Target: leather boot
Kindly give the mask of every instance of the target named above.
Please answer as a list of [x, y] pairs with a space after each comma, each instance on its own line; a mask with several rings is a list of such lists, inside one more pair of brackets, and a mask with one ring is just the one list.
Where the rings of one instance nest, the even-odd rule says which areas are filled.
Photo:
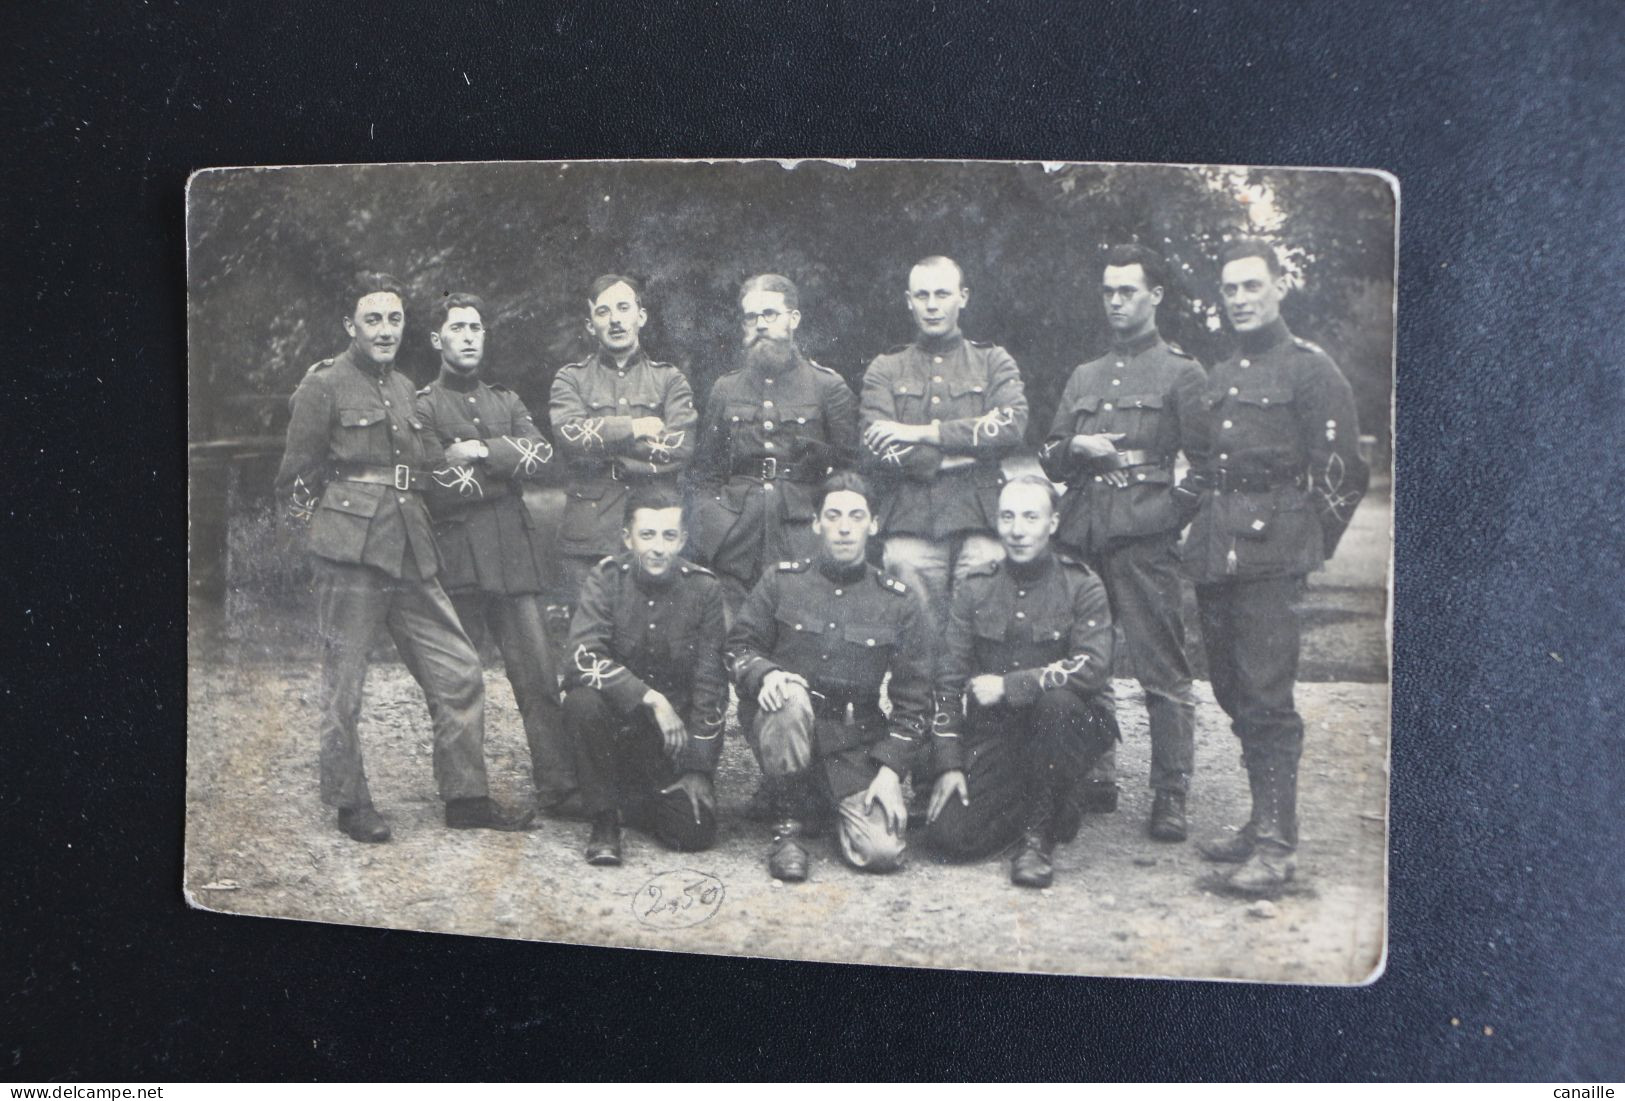
[[1011, 881], [1014, 885], [1032, 888], [1047, 888], [1053, 881], [1052, 845], [1048, 831], [1041, 828], [1029, 828], [1024, 833], [1019, 847], [1012, 861]]
[[588, 864], [599, 866], [619, 866], [622, 862], [622, 834], [618, 811], [609, 811], [594, 817], [590, 837], [584, 853]]
[[1149, 834], [1155, 840], [1167, 842], [1183, 842], [1187, 836], [1187, 825], [1184, 793], [1159, 789], [1155, 794], [1149, 822]]
[[524, 830], [535, 820], [535, 807], [517, 811], [509, 811], [490, 797], [478, 797], [448, 800], [445, 809], [445, 822], [447, 827], [455, 829], [487, 829], [507, 832]]
[[361, 807], [351, 808], [340, 808], [337, 813], [338, 826], [341, 831], [354, 840], [365, 843], [384, 843], [390, 841], [392, 833], [385, 819], [370, 804]]
[[802, 882], [808, 877], [809, 855], [801, 843], [802, 825], [798, 820], [787, 818], [775, 825], [773, 840], [768, 859], [769, 872], [774, 878], [788, 882]]
[[1295, 822], [1296, 758], [1283, 753], [1271, 753], [1260, 768], [1259, 798], [1255, 800], [1255, 845], [1247, 861], [1228, 878], [1229, 887], [1239, 893], [1256, 896], [1275, 895], [1293, 879], [1295, 871], [1296, 826]]
[[1090, 814], [1113, 814], [1118, 808], [1119, 790], [1116, 780], [1115, 741], [1097, 758], [1081, 785], [1081, 805], [1084, 812]]
[[1258, 810], [1263, 797], [1261, 793], [1262, 761], [1244, 752], [1242, 761], [1247, 771], [1250, 791], [1251, 811], [1247, 823], [1233, 835], [1218, 835], [1199, 842], [1197, 846], [1200, 853], [1206, 860], [1222, 863], [1243, 863], [1251, 857], [1256, 844], [1256, 830]]

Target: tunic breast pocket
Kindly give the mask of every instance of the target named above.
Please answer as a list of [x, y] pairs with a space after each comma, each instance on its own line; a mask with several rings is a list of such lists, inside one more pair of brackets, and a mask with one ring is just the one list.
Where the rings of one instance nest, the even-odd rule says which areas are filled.
[[951, 379], [940, 389], [944, 392], [931, 398], [930, 419], [944, 419], [982, 416], [987, 410], [987, 386], [981, 381]]
[[1277, 447], [1296, 444], [1297, 436], [1294, 396], [1291, 390], [1282, 388], [1255, 388], [1237, 393], [1217, 424], [1219, 447], [1228, 450], [1225, 445], [1233, 440], [1235, 449], [1254, 447]]
[[315, 554], [339, 561], [354, 562], [360, 561], [370, 525], [382, 501], [386, 487], [371, 484], [339, 481], [332, 483], [325, 489], [320, 506], [312, 526], [309, 548]]
[[924, 384], [914, 379], [902, 379], [893, 383], [892, 392], [894, 406], [898, 419], [904, 423], [923, 423], [930, 420], [934, 414], [927, 415], [925, 392]]
[[861, 671], [859, 675], [863, 681], [878, 685], [890, 663], [890, 658], [898, 642], [898, 634], [895, 627], [888, 625], [860, 625], [847, 625], [841, 631], [841, 640], [848, 658], [854, 662]]
[[1125, 437], [1118, 445], [1120, 449], [1142, 448], [1155, 442], [1155, 430], [1164, 405], [1164, 395], [1156, 392], [1115, 396], [1102, 399], [1100, 407], [1102, 414], [1109, 414], [1111, 425], [1109, 431], [1123, 433]]
[[392, 434], [388, 415], [382, 405], [372, 406], [339, 406], [336, 415], [338, 424], [333, 436], [334, 457], [343, 461], [390, 463], [395, 462], [389, 438]]

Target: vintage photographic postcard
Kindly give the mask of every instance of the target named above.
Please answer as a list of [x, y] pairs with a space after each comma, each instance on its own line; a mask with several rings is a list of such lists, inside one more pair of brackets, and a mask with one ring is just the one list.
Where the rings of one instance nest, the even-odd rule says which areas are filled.
[[357, 165], [203, 170], [188, 185], [190, 584], [185, 894], [196, 907], [258, 916], [662, 950], [927, 967], [1331, 984], [1370, 982], [1385, 960], [1397, 183], [1380, 171], [1081, 163], [761, 160]]

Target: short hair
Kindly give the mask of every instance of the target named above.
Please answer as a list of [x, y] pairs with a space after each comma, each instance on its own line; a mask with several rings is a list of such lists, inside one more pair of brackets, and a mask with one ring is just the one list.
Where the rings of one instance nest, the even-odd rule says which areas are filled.
[[1264, 239], [1256, 237], [1239, 237], [1226, 244], [1220, 251], [1219, 260], [1220, 271], [1231, 262], [1251, 257], [1259, 257], [1265, 260], [1268, 270], [1272, 276], [1278, 277], [1284, 274], [1284, 268], [1274, 246]]
[[1138, 265], [1142, 268], [1148, 290], [1157, 287], [1167, 287], [1165, 266], [1161, 257], [1150, 249], [1138, 244], [1119, 244], [1108, 248], [1104, 262], [1104, 267], [1123, 267]]
[[686, 512], [684, 499], [678, 491], [669, 487], [654, 485], [636, 486], [629, 494], [623, 510], [623, 527], [630, 529], [636, 512], [641, 509], [662, 510], [674, 508], [685, 509], [684, 519], [686, 522]]
[[852, 492], [863, 497], [871, 512], [873, 512], [875, 501], [867, 481], [862, 475], [852, 471], [839, 470], [829, 475], [821, 484], [817, 496], [817, 507], [820, 513], [829, 495], [839, 492]]
[[457, 308], [472, 308], [478, 312], [482, 323], [488, 326], [486, 305], [483, 299], [474, 293], [455, 292], [443, 295], [432, 307], [430, 313], [430, 331], [437, 332], [444, 326], [451, 310]]
[[600, 276], [593, 280], [587, 289], [587, 305], [590, 313], [597, 300], [605, 291], [618, 284], [624, 284], [630, 289], [639, 308], [643, 308], [642, 297], [642, 289], [636, 280], [630, 277], [614, 273], [609, 273]]
[[782, 295], [788, 310], [799, 310], [798, 288], [795, 283], [785, 276], [774, 273], [765, 273], [750, 277], [741, 286], [738, 297], [741, 306], [746, 295], [755, 292], [778, 293]]
[[1042, 474], [1034, 473], [1025, 473], [1008, 480], [1000, 492], [1001, 496], [1004, 491], [1014, 486], [1029, 485], [1043, 489], [1047, 496], [1053, 513], [1059, 513], [1061, 498], [1059, 491], [1053, 482]]
[[918, 261], [911, 268], [909, 273], [918, 268], [941, 267], [950, 267], [955, 271], [961, 290], [966, 287], [965, 277], [961, 265], [951, 258], [944, 255], [932, 255]]
[[350, 282], [345, 307], [345, 316], [353, 317], [358, 302], [369, 295], [379, 293], [390, 293], [395, 295], [404, 303], [406, 297], [404, 287], [396, 277], [388, 273], [379, 271], [362, 271], [355, 274]]

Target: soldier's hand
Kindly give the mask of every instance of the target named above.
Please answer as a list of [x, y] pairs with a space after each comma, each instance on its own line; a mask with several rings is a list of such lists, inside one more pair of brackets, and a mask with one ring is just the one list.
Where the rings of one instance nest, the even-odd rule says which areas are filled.
[[652, 689], [646, 693], [643, 701], [650, 709], [662, 736], [666, 756], [675, 759], [687, 744], [687, 734], [686, 729], [680, 717], [664, 695]]
[[486, 445], [480, 440], [462, 440], [445, 448], [445, 457], [449, 464], [459, 466], [466, 466], [479, 459], [486, 450]]
[[685, 792], [690, 801], [696, 825], [700, 825], [702, 808], [715, 815], [715, 797], [711, 779], [708, 774], [694, 771], [684, 773], [676, 782], [661, 790], [661, 794], [669, 794], [679, 791]]
[[967, 686], [972, 696], [979, 705], [986, 707], [995, 705], [1004, 699], [1005, 689], [1003, 676], [995, 674], [982, 674], [971, 678]]
[[758, 702], [762, 709], [770, 713], [778, 711], [787, 702], [789, 686], [796, 685], [807, 688], [807, 681], [800, 676], [783, 670], [775, 670], [764, 677], [758, 696]]
[[1070, 450], [1073, 455], [1088, 458], [1103, 458], [1116, 453], [1118, 443], [1125, 438], [1125, 433], [1104, 433], [1102, 434], [1082, 434], [1074, 435], [1070, 443]]
[[1121, 488], [1126, 487], [1129, 483], [1129, 476], [1126, 470], [1119, 469], [1107, 472], [1102, 476], [1106, 484], [1110, 485], [1116, 488]]
[[896, 772], [888, 766], [882, 765], [864, 794], [863, 806], [868, 813], [878, 804], [883, 812], [889, 830], [893, 835], [902, 833], [907, 819], [907, 808], [902, 794], [900, 778]]
[[892, 443], [905, 444], [919, 442], [915, 431], [919, 426], [904, 425], [898, 421], [876, 421], [866, 429], [864, 435], [864, 442], [872, 451], [879, 452]]
[[962, 770], [955, 769], [942, 773], [934, 784], [927, 811], [927, 823], [934, 823], [941, 811], [956, 794], [962, 805], [968, 806], [968, 791], [965, 774]]
[[634, 438], [655, 440], [659, 440], [663, 434], [665, 429], [664, 423], [661, 418], [652, 416], [633, 418], [631, 428]]

